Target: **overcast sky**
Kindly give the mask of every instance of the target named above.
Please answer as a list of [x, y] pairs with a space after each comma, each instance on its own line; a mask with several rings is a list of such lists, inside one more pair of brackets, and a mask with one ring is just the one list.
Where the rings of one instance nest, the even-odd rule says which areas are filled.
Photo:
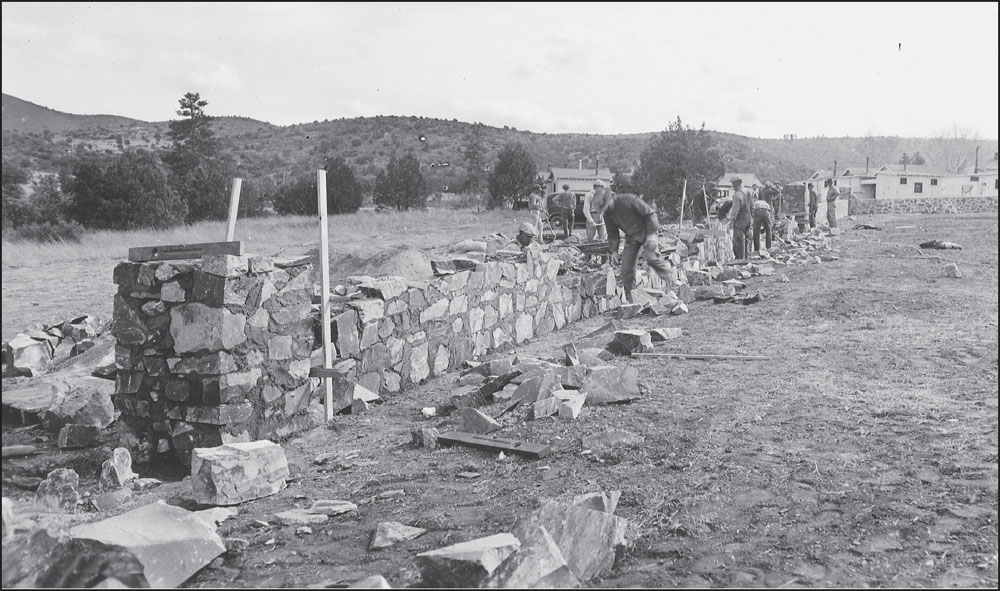
[[932, 136], [958, 125], [986, 139], [998, 139], [998, 3], [568, 3], [2, 3], [2, 92], [55, 110], [77, 114], [113, 114], [149, 121], [175, 120], [179, 97], [195, 91], [208, 101], [207, 114], [245, 116], [279, 125], [376, 115], [425, 116], [542, 132], [608, 134], [659, 131], [678, 116], [687, 124], [754, 137], [876, 135]]

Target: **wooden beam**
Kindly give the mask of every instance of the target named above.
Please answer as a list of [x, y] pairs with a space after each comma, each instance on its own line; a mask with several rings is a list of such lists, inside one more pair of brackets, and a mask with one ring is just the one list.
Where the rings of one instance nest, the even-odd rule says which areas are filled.
[[183, 245], [169, 245], [136, 247], [130, 248], [128, 257], [130, 262], [142, 262], [201, 258], [206, 255], [242, 255], [242, 243], [238, 241], [230, 241], [228, 242], [219, 242], [199, 243]]
[[226, 239], [227, 242], [234, 240], [235, 228], [238, 210], [242, 179], [237, 177], [233, 179], [229, 211]]
[[438, 443], [444, 445], [460, 445], [491, 452], [499, 452], [512, 453], [525, 456], [534, 459], [539, 459], [547, 455], [551, 446], [510, 439], [492, 438], [476, 434], [458, 431], [449, 431], [438, 436]]
[[[326, 170], [317, 170], [317, 190], [318, 210], [320, 221], [320, 250], [319, 254], [321, 277], [321, 316], [323, 348], [323, 370], [332, 370], [333, 346], [331, 339], [331, 325], [329, 261], [327, 203]], [[331, 421], [335, 413], [333, 406], [333, 382], [327, 377], [323, 381], [325, 392], [325, 417], [327, 422]]]
[[309, 377], [322, 378], [329, 378], [346, 377], [343, 372], [331, 368], [315, 367], [310, 367]]
[[727, 360], [750, 361], [769, 361], [773, 358], [766, 356], [725, 355], [699, 354], [665, 353], [632, 353], [630, 357], [653, 358], [672, 358], [683, 359], [706, 360]]

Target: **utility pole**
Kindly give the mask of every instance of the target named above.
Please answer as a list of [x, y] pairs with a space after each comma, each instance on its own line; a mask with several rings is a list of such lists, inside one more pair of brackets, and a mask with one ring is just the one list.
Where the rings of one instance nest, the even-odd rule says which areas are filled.
[[980, 147], [978, 146], [977, 145], [975, 152], [975, 156], [974, 173], [972, 174], [978, 174], [978, 164]]

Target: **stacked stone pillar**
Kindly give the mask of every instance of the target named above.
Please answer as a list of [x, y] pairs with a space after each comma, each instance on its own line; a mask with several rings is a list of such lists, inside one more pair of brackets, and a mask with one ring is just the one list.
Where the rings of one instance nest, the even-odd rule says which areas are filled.
[[188, 463], [193, 447], [214, 447], [223, 443], [279, 438], [313, 424], [324, 415], [319, 401], [312, 401], [312, 387], [308, 376], [314, 337], [312, 314], [313, 270], [311, 263], [276, 264], [275, 260], [264, 256], [209, 255], [189, 265], [170, 262], [119, 263], [113, 274], [118, 290], [115, 296], [113, 333], [117, 340], [116, 361], [118, 369], [114, 403], [121, 413], [118, 422], [122, 442], [140, 462], [171, 451]]

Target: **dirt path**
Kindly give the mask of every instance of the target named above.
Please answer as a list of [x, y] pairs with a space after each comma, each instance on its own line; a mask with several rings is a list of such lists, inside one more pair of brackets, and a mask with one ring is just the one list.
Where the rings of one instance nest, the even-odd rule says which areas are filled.
[[[626, 328], [681, 326], [684, 337], [657, 345], [656, 351], [772, 356], [769, 362], [619, 359], [638, 368], [644, 398], [626, 406], [587, 407], [575, 423], [549, 419], [527, 422], [521, 409], [503, 418], [502, 436], [552, 444], [553, 454], [536, 461], [457, 448], [432, 450], [411, 447], [409, 429], [422, 426], [448, 427], [450, 419], [421, 417], [420, 408], [446, 402], [454, 384], [447, 376], [391, 398], [363, 415], [339, 417], [334, 423], [284, 443], [297, 477], [279, 494], [240, 506], [240, 515], [220, 525], [220, 534], [250, 540], [249, 550], [199, 572], [186, 587], [284, 587], [341, 582], [380, 573], [396, 588], [420, 584], [412, 559], [416, 553], [510, 529], [542, 501], [602, 490], [622, 490], [617, 513], [629, 520], [632, 546], [609, 575], [588, 584], [597, 587], [997, 587], [997, 218], [921, 217], [917, 229], [913, 218], [874, 218], [883, 232], [847, 231], [836, 243], [840, 260], [784, 270], [789, 282], [764, 276], [748, 282], [765, 300], [750, 306], [696, 302], [685, 316], [624, 320]], [[320, 499], [344, 499], [359, 504], [358, 514], [336, 518], [299, 536], [294, 526], [258, 525], [274, 513]], [[917, 253], [888, 243], [916, 244], [930, 238], [960, 242], [966, 250], [928, 252], [990, 265], [964, 265], [962, 279], [945, 278], [942, 261], [911, 259]], [[645, 442], [600, 454], [581, 454], [583, 438], [611, 426], [644, 435]], [[415, 540], [378, 551], [366, 550], [376, 525], [383, 521], [398, 521], [430, 530]], [[598, 317], [551, 334], [518, 349], [519, 356], [554, 356], [560, 345], [605, 323]], [[136, 498], [131, 506], [162, 498], [192, 509], [186, 482], [166, 484]], [[358, 450], [352, 467], [318, 466], [312, 458], [333, 450]], [[35, 471], [77, 461], [92, 468], [81, 453], [39, 460]], [[482, 476], [467, 481], [456, 474], [471, 470]], [[402, 489], [401, 497], [383, 498], [378, 494]]]

